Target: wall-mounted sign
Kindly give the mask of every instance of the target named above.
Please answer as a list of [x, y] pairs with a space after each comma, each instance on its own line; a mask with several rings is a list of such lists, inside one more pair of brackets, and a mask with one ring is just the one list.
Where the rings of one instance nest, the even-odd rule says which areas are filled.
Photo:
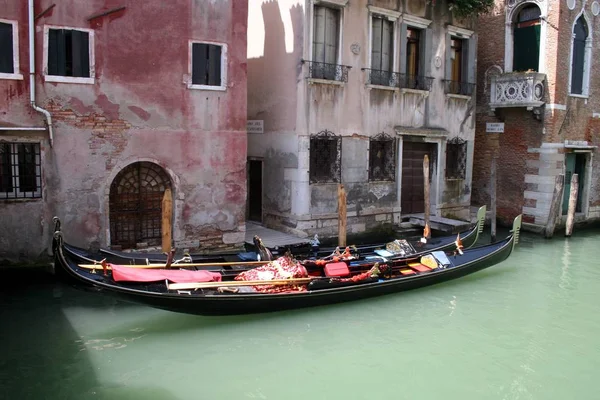
[[588, 147], [588, 141], [572, 140], [565, 140], [564, 142], [564, 146], [567, 147]]
[[264, 120], [248, 120], [247, 123], [247, 133], [262, 134], [264, 133]]
[[504, 123], [486, 123], [486, 132], [489, 133], [504, 133]]

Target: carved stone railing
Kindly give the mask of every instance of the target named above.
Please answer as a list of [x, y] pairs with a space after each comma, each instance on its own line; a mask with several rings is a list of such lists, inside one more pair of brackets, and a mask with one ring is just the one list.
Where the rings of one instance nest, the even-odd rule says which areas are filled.
[[546, 74], [535, 72], [512, 72], [491, 77], [490, 88], [490, 105], [491, 109], [511, 107], [525, 107], [530, 111], [544, 104], [544, 98], [546, 83], [545, 84]]

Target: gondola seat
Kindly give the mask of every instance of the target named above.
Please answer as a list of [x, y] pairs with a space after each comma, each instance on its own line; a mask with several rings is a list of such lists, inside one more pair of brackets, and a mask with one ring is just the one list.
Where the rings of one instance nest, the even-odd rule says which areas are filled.
[[347, 264], [344, 262], [337, 262], [333, 263], [327, 263], [324, 268], [325, 276], [330, 277], [345, 277], [350, 275], [350, 271]]

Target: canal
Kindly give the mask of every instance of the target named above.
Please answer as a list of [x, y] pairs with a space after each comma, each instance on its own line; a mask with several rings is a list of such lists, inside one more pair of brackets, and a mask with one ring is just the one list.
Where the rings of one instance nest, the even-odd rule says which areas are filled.
[[502, 264], [458, 280], [418, 290], [351, 303], [287, 312], [237, 317], [200, 317], [173, 313], [125, 303], [98, 294], [79, 291], [28, 270], [5, 274], [1, 280], [0, 309], [1, 326], [0, 399], [275, 399], [280, 400], [311, 399], [598, 399], [600, 387], [597, 374], [600, 363], [600, 261], [600, 231], [581, 230], [568, 240], [559, 235], [550, 240], [524, 234], [515, 252]]

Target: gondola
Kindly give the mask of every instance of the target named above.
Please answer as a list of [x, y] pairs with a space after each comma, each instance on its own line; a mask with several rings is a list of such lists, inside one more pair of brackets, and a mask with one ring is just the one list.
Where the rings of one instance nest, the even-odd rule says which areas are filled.
[[[350, 246], [351, 252], [358, 258], [378, 253], [389, 259], [398, 259], [406, 257], [413, 257], [433, 251], [444, 251], [453, 249], [458, 237], [465, 248], [469, 248], [475, 245], [484, 227], [486, 211], [485, 205], [478, 209], [476, 224], [469, 230], [457, 234], [430, 238], [426, 242], [418, 241], [402, 241], [411, 249], [405, 253], [401, 252], [391, 253], [386, 248], [391, 250], [390, 246], [399, 241], [383, 243]], [[133, 252], [116, 251], [102, 248], [95, 252], [90, 251], [68, 244], [64, 244], [65, 250], [70, 253], [72, 258], [78, 258], [91, 262], [105, 259], [109, 262], [123, 264], [140, 264], [165, 263], [169, 262], [168, 255], [159, 253]], [[274, 256], [284, 255], [283, 249], [270, 248], [263, 245], [259, 238], [255, 238], [254, 251], [246, 252], [235, 252], [212, 254], [197, 254], [175, 257], [172, 261], [195, 263], [210, 263], [243, 262], [265, 260], [265, 257], [256, 257], [262, 252], [267, 252]], [[315, 258], [322, 258], [334, 254], [335, 248], [312, 249], [309, 253], [306, 248], [302, 250], [298, 247], [288, 247], [285, 251], [290, 251], [296, 259]], [[55, 231], [61, 231], [61, 223], [59, 219], [54, 217]]]
[[[364, 268], [370, 275], [354, 282], [352, 278], [341, 278], [334, 276], [312, 276], [274, 280], [236, 280], [232, 276], [224, 277], [215, 270], [191, 271], [181, 271], [181, 273], [197, 272], [206, 275], [211, 279], [197, 282], [172, 277], [180, 270], [152, 270], [113, 265], [110, 271], [106, 264], [93, 270], [80, 267], [77, 260], [70, 258], [65, 250], [61, 231], [55, 232], [53, 244], [55, 259], [55, 269], [59, 270], [73, 281], [132, 302], [181, 313], [204, 315], [232, 315], [260, 313], [333, 304], [404, 291], [447, 281], [465, 276], [500, 263], [509, 257], [518, 241], [521, 224], [521, 215], [514, 219], [512, 232], [504, 239], [494, 243], [451, 253], [435, 251], [416, 258], [393, 261], [363, 261], [351, 275], [364, 276]], [[294, 287], [284, 292], [268, 293], [257, 291], [257, 288], [274, 287]], [[169, 276], [163, 280], [160, 276], [148, 277], [148, 273]], [[348, 263], [348, 269], [352, 270], [357, 266]], [[130, 278], [126, 274], [135, 275], [134, 271], [140, 274]], [[117, 272], [127, 276], [117, 278]]]

